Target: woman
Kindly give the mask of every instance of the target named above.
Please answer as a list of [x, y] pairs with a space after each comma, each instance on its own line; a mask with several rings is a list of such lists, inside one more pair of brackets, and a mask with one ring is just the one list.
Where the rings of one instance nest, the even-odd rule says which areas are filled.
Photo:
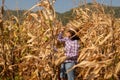
[[74, 80], [75, 76], [74, 74], [74, 70], [72, 70], [66, 74], [66, 71], [74, 66], [77, 60], [79, 48], [80, 47], [78, 41], [80, 38], [76, 35], [77, 31], [78, 30], [70, 29], [66, 32], [66, 37], [63, 37], [63, 33], [64, 29], [62, 29], [59, 34], [58, 36], [58, 40], [61, 42], [65, 42], [65, 56], [67, 56], [67, 59], [63, 62], [65, 63], [61, 64], [61, 68], [60, 75], [61, 80], [67, 79], [66, 78], [67, 76], [68, 80]]

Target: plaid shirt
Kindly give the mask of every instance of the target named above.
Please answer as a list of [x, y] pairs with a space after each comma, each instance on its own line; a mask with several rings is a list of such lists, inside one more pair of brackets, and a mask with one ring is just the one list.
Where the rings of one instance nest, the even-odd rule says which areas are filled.
[[61, 42], [65, 42], [65, 56], [70, 57], [76, 57], [76, 59], [72, 60], [67, 60], [64, 62], [75, 62], [77, 59], [79, 47], [80, 47], [77, 40], [73, 40], [73, 41], [68, 38], [69, 37], [63, 37], [65, 38], [62, 37], [63, 35], [61, 31], [58, 36], [58, 40]]

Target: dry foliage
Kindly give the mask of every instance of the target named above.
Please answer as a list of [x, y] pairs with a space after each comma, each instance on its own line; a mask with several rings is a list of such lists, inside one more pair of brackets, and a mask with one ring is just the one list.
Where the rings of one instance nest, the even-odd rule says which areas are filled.
[[[66, 57], [63, 55], [63, 51], [64, 52], [62, 48], [58, 49], [58, 52], [54, 51], [54, 48], [57, 44], [56, 37], [58, 33], [58, 31], [61, 27], [62, 26], [61, 22], [57, 22], [55, 11], [53, 7], [54, 1], [55, 0], [41, 0], [38, 4], [34, 6], [24, 14], [26, 17], [22, 24], [23, 25], [19, 24], [19, 21], [17, 17], [14, 16], [10, 19], [12, 20], [4, 21], [4, 25], [2, 19], [2, 15], [0, 19], [0, 36], [1, 34], [0, 41], [0, 75], [1, 79], [6, 80], [6, 79], [17, 80], [57, 80], [58, 74], [58, 68], [61, 62], [65, 60]], [[79, 29], [79, 35], [83, 44], [81, 44], [80, 54], [78, 60], [78, 64], [77, 64], [71, 69], [77, 68], [76, 70], [77, 76], [76, 80], [82, 79], [83, 80], [107, 80], [112, 78], [116, 80], [120, 79], [118, 75], [120, 74], [120, 37], [120, 20], [116, 19], [111, 15], [109, 14], [105, 14], [105, 13], [102, 7], [97, 4], [96, 4], [92, 6], [95, 10], [91, 10], [88, 8], [78, 8], [74, 9], [74, 13], [76, 14], [75, 18], [66, 25], [68, 26]], [[40, 10], [36, 13], [32, 13], [29, 11], [37, 7], [40, 7]]]
[[[102, 5], [95, 4], [91, 6], [93, 8], [87, 8], [87, 7], [83, 9], [84, 8], [78, 8], [74, 9], [74, 11], [76, 15], [75, 19], [68, 23], [67, 25], [69, 26], [73, 26], [79, 29], [80, 30], [79, 33], [78, 33], [84, 45], [84, 47], [82, 47], [79, 54], [80, 54], [78, 60], [78, 64], [73, 67], [72, 69], [76, 68], [76, 66], [78, 71], [77, 71], [79, 75], [78, 74], [78, 78], [81, 77], [82, 79], [93, 80], [91, 79], [98, 80], [103, 80], [112, 79], [119, 80], [119, 78], [118, 74], [120, 74], [120, 43], [119, 45], [120, 41], [120, 24], [119, 20], [115, 19], [112, 14], [106, 14], [101, 6]], [[93, 9], [95, 10], [92, 10]]]

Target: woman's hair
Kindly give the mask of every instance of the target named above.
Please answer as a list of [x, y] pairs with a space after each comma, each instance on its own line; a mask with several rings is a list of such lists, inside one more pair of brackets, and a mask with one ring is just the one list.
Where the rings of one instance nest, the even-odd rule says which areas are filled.
[[[79, 36], [77, 35], [76, 35], [75, 31], [71, 30], [69, 30], [67, 31], [71, 34], [71, 38], [69, 39], [74, 40], [80, 40]], [[77, 30], [76, 32], [78, 32]]]

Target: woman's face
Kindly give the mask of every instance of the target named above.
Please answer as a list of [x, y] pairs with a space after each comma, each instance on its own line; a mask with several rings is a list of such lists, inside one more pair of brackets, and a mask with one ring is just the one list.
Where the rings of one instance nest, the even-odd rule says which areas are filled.
[[66, 32], [65, 36], [66, 34], [66, 37], [71, 37], [71, 36], [70, 32]]

